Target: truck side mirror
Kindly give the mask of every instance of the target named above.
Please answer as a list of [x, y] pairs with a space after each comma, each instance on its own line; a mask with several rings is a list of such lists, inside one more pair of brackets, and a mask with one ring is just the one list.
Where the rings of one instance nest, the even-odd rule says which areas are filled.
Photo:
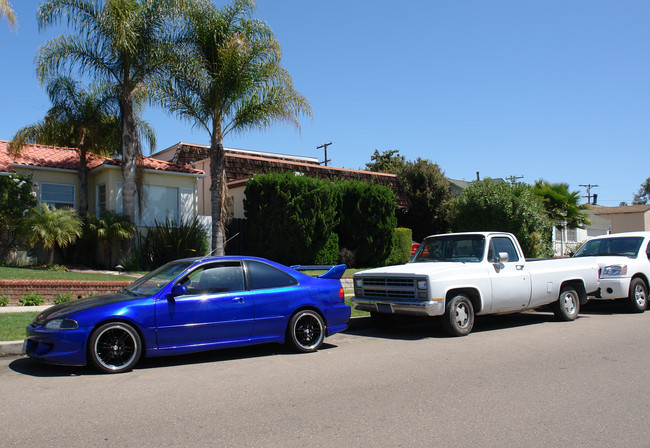
[[498, 258], [497, 262], [500, 263], [505, 263], [509, 261], [509, 256], [507, 252], [499, 252], [498, 254]]

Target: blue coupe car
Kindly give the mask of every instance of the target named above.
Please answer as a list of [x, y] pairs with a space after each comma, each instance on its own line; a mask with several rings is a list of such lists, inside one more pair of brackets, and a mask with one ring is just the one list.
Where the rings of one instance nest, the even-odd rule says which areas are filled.
[[303, 353], [318, 350], [326, 336], [345, 330], [350, 316], [350, 307], [344, 303], [344, 294], [340, 280], [346, 265], [337, 265], [318, 277], [311, 277], [295, 270], [268, 260], [252, 257], [206, 257], [173, 261], [148, 274], [117, 293], [85, 298], [53, 306], [43, 312], [28, 326], [24, 352], [32, 358], [47, 363], [69, 365], [85, 365], [89, 362], [105, 373], [116, 373], [130, 370], [143, 355], [152, 357], [271, 342], [286, 343]]

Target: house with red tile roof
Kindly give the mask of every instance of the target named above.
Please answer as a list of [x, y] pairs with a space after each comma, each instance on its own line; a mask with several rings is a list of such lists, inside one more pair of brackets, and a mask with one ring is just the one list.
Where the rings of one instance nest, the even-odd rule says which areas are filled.
[[[15, 173], [32, 176], [33, 189], [39, 202], [61, 207], [79, 208], [79, 156], [76, 149], [33, 144], [27, 144], [16, 158], [8, 153], [8, 141], [0, 140], [0, 175]], [[144, 204], [142, 212], [136, 211], [136, 225], [142, 227], [154, 225], [154, 220], [163, 221], [168, 218], [174, 221], [194, 219], [198, 214], [197, 186], [204, 173], [198, 169], [144, 156], [141, 161], [144, 172]], [[88, 178], [88, 200], [89, 212], [98, 213], [105, 209], [122, 212], [122, 185], [121, 158], [111, 158], [88, 154], [89, 173]]]
[[[229, 216], [236, 218], [245, 218], [243, 205], [245, 185], [250, 177], [271, 172], [293, 172], [297, 174], [333, 180], [348, 180], [352, 179], [371, 182], [391, 188], [396, 195], [398, 207], [408, 207], [409, 202], [395, 174], [391, 174], [333, 167], [320, 165], [317, 158], [230, 148], [225, 148], [225, 168], [227, 180], [228, 192]], [[153, 155], [153, 158], [159, 159], [199, 169], [205, 172], [207, 176], [198, 180], [198, 215], [211, 215], [210, 189], [210, 162], [208, 152], [209, 146], [180, 142]]]

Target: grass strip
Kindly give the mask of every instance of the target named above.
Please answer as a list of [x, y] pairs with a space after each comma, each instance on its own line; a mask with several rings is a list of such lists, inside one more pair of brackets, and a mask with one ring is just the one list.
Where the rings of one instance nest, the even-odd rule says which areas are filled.
[[34, 319], [38, 314], [38, 312], [20, 312], [16, 313], [0, 313], [0, 341], [9, 341], [24, 340], [26, 333], [26, 328]]

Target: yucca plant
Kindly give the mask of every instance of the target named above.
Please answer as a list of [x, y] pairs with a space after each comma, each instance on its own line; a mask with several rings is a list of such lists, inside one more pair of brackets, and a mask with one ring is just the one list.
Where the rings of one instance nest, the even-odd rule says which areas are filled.
[[174, 259], [193, 257], [204, 255], [209, 251], [209, 244], [207, 238], [207, 233], [200, 224], [197, 218], [188, 223], [184, 222], [178, 224], [168, 218], [163, 222], [155, 221], [155, 226], [149, 229], [147, 234], [143, 240], [140, 249], [142, 251], [144, 261], [149, 264], [148, 268], [154, 268]]
[[78, 237], [82, 234], [82, 220], [73, 209], [68, 208], [58, 209], [45, 203], [41, 203], [41, 208], [35, 207], [27, 214], [23, 220], [21, 230], [21, 234], [28, 244], [32, 247], [39, 245], [43, 246], [48, 252], [48, 263], [53, 265], [54, 251], [55, 247], [63, 248], [75, 242]]
[[101, 212], [99, 217], [90, 214], [86, 215], [86, 235], [94, 237], [102, 241], [104, 256], [107, 264], [111, 267], [112, 261], [112, 248], [113, 242], [129, 239], [135, 236], [136, 231], [136, 227], [126, 215], [121, 214], [108, 210]]

